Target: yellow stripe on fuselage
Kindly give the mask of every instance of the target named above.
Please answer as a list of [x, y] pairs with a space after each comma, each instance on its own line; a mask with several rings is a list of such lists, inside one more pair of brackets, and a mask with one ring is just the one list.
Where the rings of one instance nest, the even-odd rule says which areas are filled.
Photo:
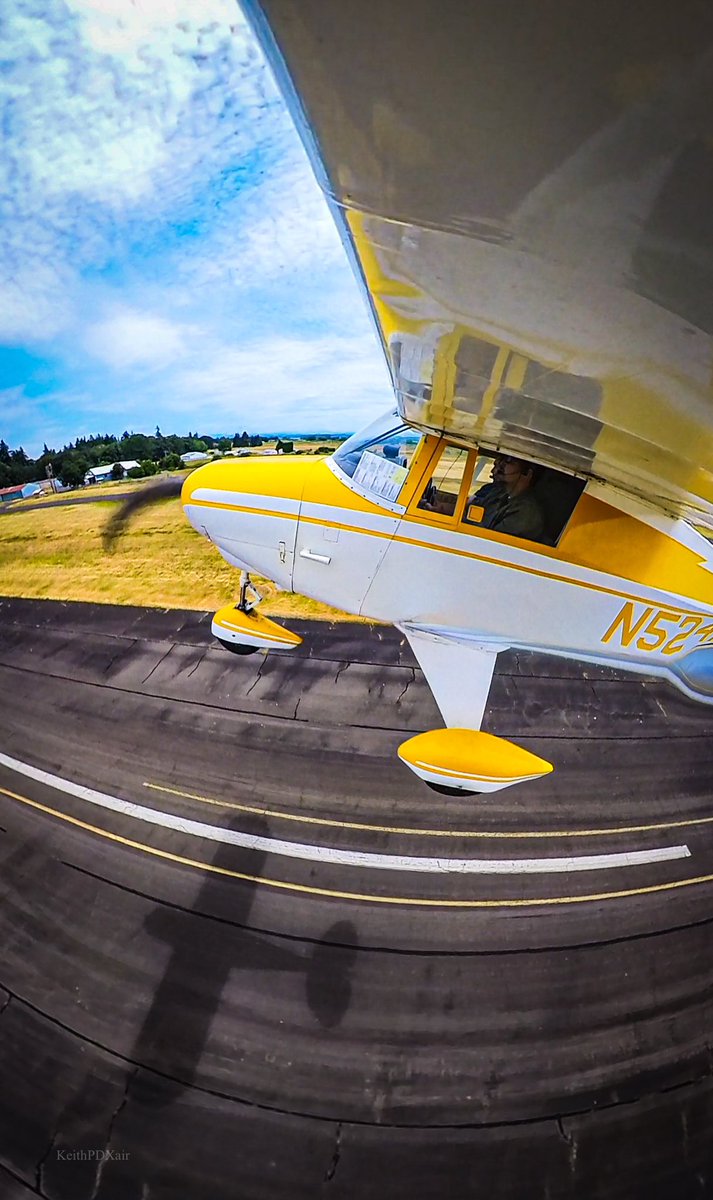
[[[298, 521], [320, 527], [353, 533], [363, 536], [384, 539], [415, 547], [472, 560], [529, 574], [552, 582], [565, 584], [643, 604], [660, 602], [658, 597], [645, 596], [571, 577], [475, 552], [442, 545], [417, 538], [370, 529], [340, 521], [301, 515]], [[282, 519], [298, 520], [297, 516], [291, 517], [268, 509], [213, 501], [191, 500], [190, 504], [195, 507], [203, 507]], [[713, 613], [713, 606], [698, 608], [670, 605], [681, 615]], [[407, 515], [401, 521], [422, 528], [427, 528], [427, 524]], [[474, 531], [465, 535], [454, 529], [446, 531], [456, 536], [481, 537], [480, 533]], [[372, 508], [374, 512], [385, 515], [384, 510]], [[487, 541], [502, 540], [488, 537]], [[660, 585], [656, 590], [665, 591]], [[587, 567], [593, 571], [599, 568]]]
[[[395, 541], [497, 564], [557, 582], [572, 584], [629, 600], [648, 603], [649, 597], [561, 575], [554, 568], [555, 562], [618, 578], [639, 586], [685, 598], [689, 603], [677, 608], [683, 614], [713, 611], [713, 575], [701, 568], [701, 556], [666, 533], [657, 530], [602, 501], [586, 495], [581, 498], [558, 547], [531, 546], [495, 532], [454, 526], [415, 510], [391, 512], [347, 486], [324, 461], [308, 463], [303, 459], [255, 459], [207, 464], [188, 477], [183, 490], [183, 504], [220, 508], [273, 517], [279, 514], [264, 505], [267, 498], [319, 504], [328, 509], [401, 520], [401, 530]], [[440, 546], [420, 537], [410, 538], [403, 531], [408, 525], [420, 530], [438, 529], [467, 540], [474, 538], [493, 546], [514, 547], [553, 564], [553, 569], [545, 570], [462, 549]], [[305, 516], [303, 511], [299, 519], [310, 524], [391, 539], [391, 533], [365, 529], [357, 522]], [[193, 499], [194, 493], [205, 488], [256, 496], [256, 504], [238, 505]], [[422, 446], [424, 464], [432, 458], [434, 447]], [[689, 607], [691, 601], [700, 604], [698, 608]], [[436, 446], [438, 438], [426, 440]]]

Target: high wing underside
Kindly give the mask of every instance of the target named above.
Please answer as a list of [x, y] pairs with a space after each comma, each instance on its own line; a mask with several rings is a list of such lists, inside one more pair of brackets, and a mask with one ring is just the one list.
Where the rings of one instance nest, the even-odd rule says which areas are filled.
[[498, 0], [247, 0], [245, 7], [283, 87], [368, 294], [404, 418], [413, 424], [603, 479], [713, 529], [713, 9], [696, 0], [623, 6], [614, 0], [559, 1], [513, 6]]

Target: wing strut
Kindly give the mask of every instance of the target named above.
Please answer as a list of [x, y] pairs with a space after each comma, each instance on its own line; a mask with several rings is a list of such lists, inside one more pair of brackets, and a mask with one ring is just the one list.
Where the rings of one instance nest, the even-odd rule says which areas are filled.
[[425, 675], [447, 726], [445, 730], [428, 731], [411, 738], [399, 747], [399, 756], [410, 769], [431, 788], [443, 794], [462, 795], [497, 791], [516, 783], [535, 779], [552, 771], [552, 765], [529, 751], [504, 739], [480, 730], [490, 688], [497, 654], [506, 647], [501, 644], [452, 639], [439, 631], [401, 625], [400, 629], [404, 632]]
[[480, 728], [491, 684], [497, 654], [508, 647], [501, 644], [452, 639], [438, 632], [403, 625], [399, 627], [406, 636], [417, 660], [427, 679], [446, 725], [450, 727], [463, 727], [475, 730]]

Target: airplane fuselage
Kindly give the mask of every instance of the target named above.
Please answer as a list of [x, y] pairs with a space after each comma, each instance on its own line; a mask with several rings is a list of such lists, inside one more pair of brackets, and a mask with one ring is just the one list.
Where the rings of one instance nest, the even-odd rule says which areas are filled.
[[372, 494], [346, 475], [335, 460], [273, 459], [212, 463], [195, 471], [186, 482], [182, 500], [193, 527], [210, 538], [227, 561], [270, 578], [282, 589], [295, 591], [348, 612], [460, 642], [484, 643], [495, 650], [518, 646], [664, 676], [696, 699], [713, 703], [713, 580], [709, 564], [710, 543], [684, 522], [666, 518], [640, 502], [593, 483], [587, 484], [556, 547], [505, 536], [450, 515], [426, 512], [417, 503], [442, 438], [424, 438], [397, 503]]

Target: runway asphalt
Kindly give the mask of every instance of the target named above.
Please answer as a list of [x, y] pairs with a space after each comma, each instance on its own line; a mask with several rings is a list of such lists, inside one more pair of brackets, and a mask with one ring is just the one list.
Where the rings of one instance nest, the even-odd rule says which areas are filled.
[[398, 632], [380, 627], [293, 622], [306, 641], [294, 655], [234, 657], [211, 641], [209, 614], [0, 599], [0, 889], [0, 1071], [0, 1196], [77, 1200], [302, 1200], [467, 1200], [702, 1200], [713, 1195], [713, 962], [713, 715], [664, 684], [524, 653], [501, 655], [484, 725], [555, 761], [554, 775], [490, 796], [456, 799], [434, 795], [397, 761], [395, 749], [409, 734], [442, 724], [426, 683]]

